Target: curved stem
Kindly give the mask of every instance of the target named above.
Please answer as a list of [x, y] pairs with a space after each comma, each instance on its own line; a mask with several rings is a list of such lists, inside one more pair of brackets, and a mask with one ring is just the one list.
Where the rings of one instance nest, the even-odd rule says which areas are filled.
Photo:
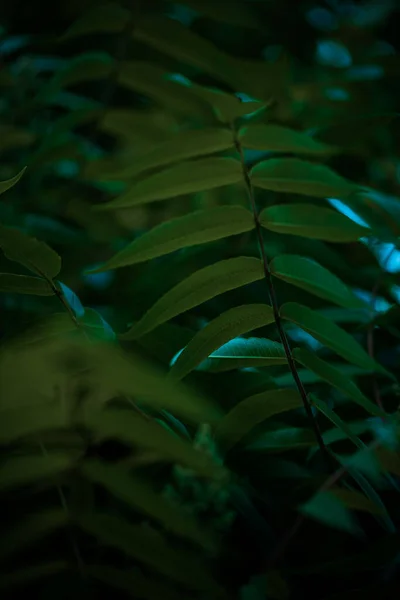
[[249, 201], [254, 217], [256, 233], [262, 261], [265, 278], [268, 290], [270, 304], [272, 308], [276, 325], [286, 356], [289, 368], [303, 402], [303, 406], [313, 428], [318, 445], [324, 457], [329, 471], [331, 470], [332, 464], [331, 457], [326, 447], [317, 421], [312, 412], [311, 406], [307, 397], [307, 393], [299, 376], [287, 336], [282, 323], [279, 312], [279, 305], [265, 249], [262, 230], [255, 201], [254, 191], [244, 157], [243, 150], [235, 129], [233, 125], [231, 127], [234, 138], [234, 144], [236, 149], [239, 154], [242, 166], [243, 175]]

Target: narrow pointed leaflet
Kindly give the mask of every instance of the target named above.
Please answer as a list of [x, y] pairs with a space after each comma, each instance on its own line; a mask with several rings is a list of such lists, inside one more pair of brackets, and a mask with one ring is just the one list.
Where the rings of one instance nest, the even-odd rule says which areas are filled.
[[119, 338], [124, 340], [135, 339], [151, 331], [161, 324], [184, 312], [209, 300], [216, 296], [226, 292], [262, 279], [264, 274], [261, 260], [248, 257], [240, 257], [222, 261], [199, 270], [181, 282], [159, 299], [133, 328]]
[[210, 355], [213, 351], [218, 349], [224, 344], [235, 337], [264, 326], [274, 322], [274, 316], [272, 308], [268, 305], [256, 304], [236, 307], [227, 311], [212, 321], [205, 327], [196, 334], [176, 360], [170, 372], [171, 376], [178, 378], [184, 377]]

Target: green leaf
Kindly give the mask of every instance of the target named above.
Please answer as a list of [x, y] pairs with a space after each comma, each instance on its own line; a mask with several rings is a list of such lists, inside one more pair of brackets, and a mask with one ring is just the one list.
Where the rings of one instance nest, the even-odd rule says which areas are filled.
[[259, 29], [260, 23], [254, 15], [249, 7], [237, 0], [230, 1], [229, 5], [221, 2], [216, 2], [213, 0], [184, 0], [183, 4], [193, 9], [211, 19], [213, 19], [224, 24], [228, 24], [241, 27], [247, 27], [253, 29]]
[[219, 262], [199, 270], [181, 282], [159, 299], [133, 328], [119, 338], [125, 340], [134, 339], [144, 335], [170, 319], [221, 294], [262, 279], [264, 275], [261, 261], [257, 259], [248, 257], [239, 257]]
[[257, 425], [272, 416], [295, 408], [299, 408], [303, 406], [302, 400], [297, 391], [285, 389], [280, 389], [260, 393], [245, 399], [234, 407], [219, 423], [215, 432], [215, 436], [224, 449], [226, 451], [236, 444], [245, 436]]
[[183, 248], [205, 243], [252, 230], [254, 226], [253, 214], [239, 206], [222, 206], [198, 211], [163, 223], [138, 238], [100, 267], [88, 273], [96, 273], [135, 264], [161, 256]]
[[97, 344], [90, 346], [87, 358], [92, 369], [98, 385], [111, 394], [122, 394], [136, 398], [139, 402], [157, 409], [168, 410], [177, 415], [181, 415], [192, 422], [197, 423], [207, 422], [211, 423], [217, 421], [220, 417], [220, 410], [200, 394], [179, 382], [174, 382], [167, 378], [165, 373], [148, 362], [132, 354], [123, 353], [116, 345]]
[[264, 451], [268, 452], [283, 451], [289, 451], [298, 448], [308, 448], [316, 445], [316, 440], [314, 432], [311, 429], [291, 427], [289, 428], [274, 429], [263, 434], [253, 442], [244, 448], [248, 451]]
[[188, 28], [178, 21], [164, 16], [153, 13], [141, 16], [133, 31], [133, 38], [146, 44], [182, 63], [194, 67], [227, 83], [231, 81], [233, 66], [233, 62], [228, 54], [221, 51], [209, 41]]
[[[319, 375], [323, 379], [338, 389], [347, 396], [351, 398], [358, 404], [364, 408], [368, 413], [379, 416], [387, 416], [382, 410], [361, 393], [357, 386], [350, 378], [344, 378], [342, 373], [336, 369], [327, 362], [321, 359], [311, 352], [305, 349], [295, 348], [293, 352], [294, 358], [303, 365]], [[345, 433], [350, 437], [349, 432]], [[329, 418], [333, 417], [332, 413]]]
[[41, 296], [49, 296], [54, 295], [54, 291], [46, 280], [36, 277], [4, 273], [0, 273], [0, 291], [3, 292], [38, 295]]
[[123, 552], [127, 555], [155, 569], [164, 575], [186, 586], [190, 589], [210, 593], [221, 593], [220, 589], [201, 562], [198, 557], [194, 558], [188, 552], [177, 552], [158, 532], [147, 527], [134, 525], [119, 517], [103, 513], [81, 515], [78, 521], [82, 528], [90, 534], [96, 537], [101, 543], [115, 548]]
[[254, 186], [271, 191], [309, 195], [310, 196], [324, 198], [328, 197], [345, 198], [357, 189], [357, 186], [337, 174], [328, 167], [320, 165], [294, 158], [280, 158], [278, 159], [270, 159], [261, 162], [254, 167], [251, 172], [251, 180]]
[[181, 464], [206, 477], [219, 478], [226, 476], [225, 471], [215, 464], [208, 455], [197, 450], [186, 441], [172, 435], [164, 428], [154, 421], [146, 420], [136, 414], [132, 410], [118, 409], [109, 409], [99, 412], [94, 412], [85, 418], [86, 425], [94, 432], [96, 440], [115, 439], [127, 444], [153, 451], [159, 456], [159, 460]]
[[209, 355], [207, 359], [198, 366], [203, 370], [214, 372], [221, 372], [240, 368], [274, 366], [287, 363], [286, 356], [283, 345], [278, 342], [263, 338], [237, 338], [231, 340]]
[[281, 317], [294, 323], [310, 334], [320, 342], [347, 360], [362, 368], [371, 371], [387, 372], [381, 366], [372, 359], [358, 342], [349, 334], [338, 326], [333, 322], [305, 306], [295, 303], [290, 302], [283, 305], [280, 310]]
[[335, 149], [323, 143], [313, 139], [311, 136], [282, 126], [269, 124], [256, 124], [242, 127], [238, 133], [238, 137], [241, 143], [245, 148], [264, 151], [277, 152], [289, 152], [297, 154], [318, 155], [328, 155], [334, 153]]
[[172, 163], [205, 155], [223, 151], [234, 147], [232, 132], [230, 130], [221, 128], [203, 128], [205, 129], [184, 130], [174, 134], [166, 141], [158, 144], [149, 151], [138, 157], [131, 166], [122, 170], [119, 175], [122, 179], [127, 178], [132, 178], [146, 170], [164, 167]]
[[92, 481], [102, 485], [112, 494], [135, 509], [160, 522], [166, 530], [178, 535], [189, 539], [199, 544], [209, 551], [215, 550], [216, 542], [206, 529], [201, 527], [192, 516], [183, 512], [181, 507], [175, 506], [162, 496], [154, 491], [148, 484], [137, 479], [126, 471], [113, 465], [107, 465], [95, 459], [83, 462], [81, 468], [82, 473]]
[[12, 187], [20, 180], [24, 173], [27, 167], [24, 167], [17, 175], [12, 178], [9, 179], [4, 181], [0, 181], [0, 194], [2, 194]]
[[146, 600], [154, 600], [159, 598], [165, 600], [186, 600], [187, 595], [183, 596], [172, 588], [170, 588], [163, 584], [154, 580], [154, 577], [145, 577], [139, 570], [125, 569], [119, 569], [103, 565], [98, 566], [85, 566], [85, 574], [89, 577], [109, 586], [127, 593], [136, 599], [138, 598]]
[[355, 534], [359, 534], [360, 530], [359, 526], [351, 512], [336, 495], [329, 491], [321, 491], [316, 494], [306, 503], [299, 508], [300, 512], [322, 523], [335, 528]]
[[209, 323], [201, 330], [196, 334], [179, 356], [172, 367], [170, 373], [172, 377], [182, 379], [213, 352], [230, 340], [249, 331], [262, 327], [274, 322], [274, 314], [271, 306], [260, 304], [253, 304], [236, 307], [227, 311]]
[[53, 561], [21, 569], [3, 574], [0, 575], [0, 588], [7, 588], [20, 585], [25, 586], [29, 582], [35, 582], [37, 579], [46, 578], [63, 571], [67, 571], [70, 567], [70, 561]]
[[241, 163], [233, 158], [224, 158], [219, 157], [190, 161], [175, 165], [138, 182], [131, 187], [127, 192], [114, 201], [96, 206], [96, 210], [115, 210], [167, 199], [178, 196], [204, 191], [231, 184], [239, 183], [243, 177]]
[[68, 516], [65, 510], [61, 509], [54, 509], [36, 513], [30, 515], [8, 531], [3, 531], [0, 543], [0, 558], [9, 558], [14, 554], [37, 542], [43, 537], [64, 526], [68, 523]]
[[74, 457], [65, 453], [53, 453], [45, 456], [37, 455], [10, 458], [0, 466], [0, 490], [7, 490], [24, 485], [33, 484], [40, 482], [44, 479], [52, 478], [69, 469], [74, 463]]
[[91, 9], [85, 13], [72, 24], [61, 38], [61, 41], [69, 40], [75, 37], [89, 34], [104, 33], [114, 33], [121, 32], [127, 24], [129, 20], [129, 11], [124, 9], [116, 3], [107, 3]]
[[48, 277], [50, 280], [59, 274], [61, 267], [61, 259], [59, 255], [46, 244], [16, 229], [5, 227], [0, 224], [0, 245], [6, 257], [11, 260], [19, 263], [37, 274]]
[[197, 119], [202, 116], [212, 122], [214, 116], [211, 108], [192, 88], [177, 81], [171, 80], [170, 75], [165, 69], [161, 68], [150, 62], [142, 61], [125, 61], [120, 63], [118, 81], [121, 85], [147, 96], [161, 106], [167, 108], [175, 114], [193, 117]]
[[339, 305], [348, 308], [365, 308], [365, 303], [356, 297], [348, 287], [336, 276], [315, 261], [306, 257], [288, 254], [283, 254], [274, 258], [270, 264], [270, 271], [276, 277], [305, 290], [310, 293], [327, 300], [334, 302]]
[[356, 241], [361, 237], [370, 235], [370, 229], [359, 225], [342, 214], [327, 208], [323, 208], [309, 204], [281, 204], [279, 205], [271, 206], [263, 210], [259, 217], [262, 226], [269, 230], [279, 233], [288, 234], [332, 242], [347, 242]]
[[313, 394], [309, 394], [308, 397], [312, 405], [314, 406], [323, 414], [343, 433], [345, 437], [348, 437], [358, 448], [362, 448], [365, 446], [358, 437], [354, 435], [352, 430], [334, 411], [330, 409], [326, 403], [320, 400]]
[[269, 105], [257, 101], [243, 102], [233, 95], [225, 93], [218, 89], [195, 85], [194, 84], [191, 88], [196, 95], [201, 98], [212, 107], [214, 115], [220, 123], [230, 124], [236, 120], [259, 111], [265, 110]]
[[51, 401], [41, 405], [27, 406], [26, 405], [19, 408], [12, 407], [0, 410], [0, 418], [1, 422], [0, 431], [0, 443], [7, 443], [14, 442], [20, 438], [37, 434], [50, 430], [55, 430], [68, 426], [68, 421], [64, 412], [58, 403]]

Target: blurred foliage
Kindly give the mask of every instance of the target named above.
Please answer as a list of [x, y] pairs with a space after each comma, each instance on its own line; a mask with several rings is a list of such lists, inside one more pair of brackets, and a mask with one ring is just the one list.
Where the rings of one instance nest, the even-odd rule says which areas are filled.
[[241, 600], [397, 598], [400, 590], [400, 470], [398, 408], [400, 227], [399, 8], [394, 1], [188, 0], [67, 1], [50, 7], [47, 2], [16, 0], [0, 7], [0, 444], [0, 503], [5, 516], [0, 547], [0, 586], [4, 599], [27, 593], [34, 598], [236, 599]]

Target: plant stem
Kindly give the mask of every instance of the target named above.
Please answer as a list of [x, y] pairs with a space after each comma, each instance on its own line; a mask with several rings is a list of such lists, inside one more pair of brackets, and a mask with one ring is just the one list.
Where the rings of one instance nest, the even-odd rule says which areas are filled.
[[233, 132], [235, 148], [239, 154], [242, 166], [243, 175], [249, 201], [253, 213], [257, 238], [263, 265], [264, 274], [268, 290], [270, 304], [272, 308], [276, 325], [286, 356], [289, 368], [302, 399], [306, 414], [312, 425], [318, 445], [325, 460], [329, 471], [331, 471], [332, 463], [331, 457], [324, 443], [320, 429], [307, 397], [307, 393], [300, 379], [292, 353], [289, 342], [280, 317], [279, 310], [279, 305], [265, 249], [261, 224], [259, 218], [255, 200], [254, 192], [247, 167], [246, 166], [242, 147], [238, 137], [234, 126], [230, 126]]

